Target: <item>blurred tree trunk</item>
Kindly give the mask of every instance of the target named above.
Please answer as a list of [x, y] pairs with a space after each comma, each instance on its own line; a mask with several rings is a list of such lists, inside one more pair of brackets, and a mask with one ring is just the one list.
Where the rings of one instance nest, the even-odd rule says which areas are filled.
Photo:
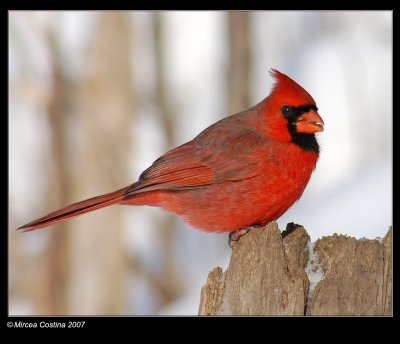
[[250, 12], [235, 11], [233, 12], [228, 12], [229, 53], [228, 87], [228, 114], [233, 114], [243, 110], [250, 106], [250, 78], [251, 58], [250, 43], [251, 39], [250, 24]]
[[[73, 176], [71, 200], [76, 201], [115, 190], [128, 184], [127, 170], [130, 157], [130, 124], [135, 102], [135, 94], [131, 80], [131, 56], [132, 40], [130, 20], [126, 12], [104, 12], [99, 15], [98, 22], [94, 32], [87, 63], [87, 75], [74, 91], [75, 118], [71, 126], [79, 126], [70, 143], [72, 153], [70, 172]], [[75, 278], [70, 281], [68, 299], [68, 314], [125, 314], [124, 267], [123, 223], [121, 207], [116, 205], [93, 214], [89, 214], [70, 224], [70, 247], [75, 249], [70, 251], [70, 269]]]
[[[66, 104], [68, 97], [68, 93], [69, 85], [63, 74], [59, 50], [54, 31], [49, 29], [47, 38], [48, 38], [49, 49], [52, 56], [52, 88], [53, 92], [49, 99], [47, 111], [51, 137], [50, 154], [51, 165], [49, 166], [48, 201], [48, 209], [54, 210], [62, 207], [66, 205], [69, 199], [69, 180], [66, 172], [67, 168], [66, 157], [67, 152], [66, 131]], [[40, 265], [40, 269], [36, 275], [36, 280], [34, 284], [35, 306], [37, 314], [65, 314], [67, 306], [66, 302], [67, 288], [69, 275], [68, 272], [68, 232], [66, 223], [61, 223], [56, 230], [49, 231], [48, 249], [44, 251], [40, 258], [42, 261]]]

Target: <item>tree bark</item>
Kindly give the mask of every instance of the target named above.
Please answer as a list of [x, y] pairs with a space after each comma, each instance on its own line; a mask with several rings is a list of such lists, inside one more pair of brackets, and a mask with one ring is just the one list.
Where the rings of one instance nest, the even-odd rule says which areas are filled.
[[201, 293], [199, 315], [392, 315], [392, 228], [388, 232], [383, 241], [360, 239], [336, 235], [320, 239], [314, 244], [310, 244], [310, 238], [302, 226], [290, 224], [282, 234], [275, 222], [263, 228], [253, 228], [234, 245], [231, 259], [228, 269], [224, 272], [218, 267], [211, 271]]

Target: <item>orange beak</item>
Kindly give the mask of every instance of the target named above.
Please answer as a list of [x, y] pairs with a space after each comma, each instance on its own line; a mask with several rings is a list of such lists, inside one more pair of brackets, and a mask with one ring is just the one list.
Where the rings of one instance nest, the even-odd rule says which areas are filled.
[[304, 114], [299, 117], [295, 124], [297, 133], [313, 134], [317, 132], [321, 132], [324, 131], [324, 123], [322, 119], [319, 114], [314, 110], [312, 110]]

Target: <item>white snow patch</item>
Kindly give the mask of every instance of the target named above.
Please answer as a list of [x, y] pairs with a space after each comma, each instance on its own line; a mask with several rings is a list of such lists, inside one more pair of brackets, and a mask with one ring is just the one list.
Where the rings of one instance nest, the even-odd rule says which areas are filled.
[[309, 256], [307, 264], [305, 271], [308, 277], [310, 283], [308, 291], [307, 304], [309, 305], [312, 299], [316, 285], [326, 277], [322, 269], [322, 267], [319, 261], [319, 256], [314, 250], [315, 243], [309, 241], [307, 245], [309, 252]]

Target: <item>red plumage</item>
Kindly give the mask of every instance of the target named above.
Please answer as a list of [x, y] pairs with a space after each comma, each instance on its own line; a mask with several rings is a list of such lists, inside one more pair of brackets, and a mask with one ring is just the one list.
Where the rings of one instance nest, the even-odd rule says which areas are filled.
[[181, 216], [192, 226], [208, 232], [232, 232], [253, 225], [264, 225], [280, 217], [302, 194], [316, 165], [319, 154], [319, 149], [314, 133], [323, 131], [323, 122], [317, 111], [314, 99], [300, 86], [287, 76], [273, 69], [271, 75], [275, 78], [276, 82], [271, 94], [257, 105], [247, 110], [224, 119], [210, 126], [192, 140], [168, 152], [155, 161], [148, 169], [143, 172], [137, 182], [123, 189], [74, 204], [20, 227], [24, 232], [51, 225], [82, 214], [114, 204], [158, 206]]

